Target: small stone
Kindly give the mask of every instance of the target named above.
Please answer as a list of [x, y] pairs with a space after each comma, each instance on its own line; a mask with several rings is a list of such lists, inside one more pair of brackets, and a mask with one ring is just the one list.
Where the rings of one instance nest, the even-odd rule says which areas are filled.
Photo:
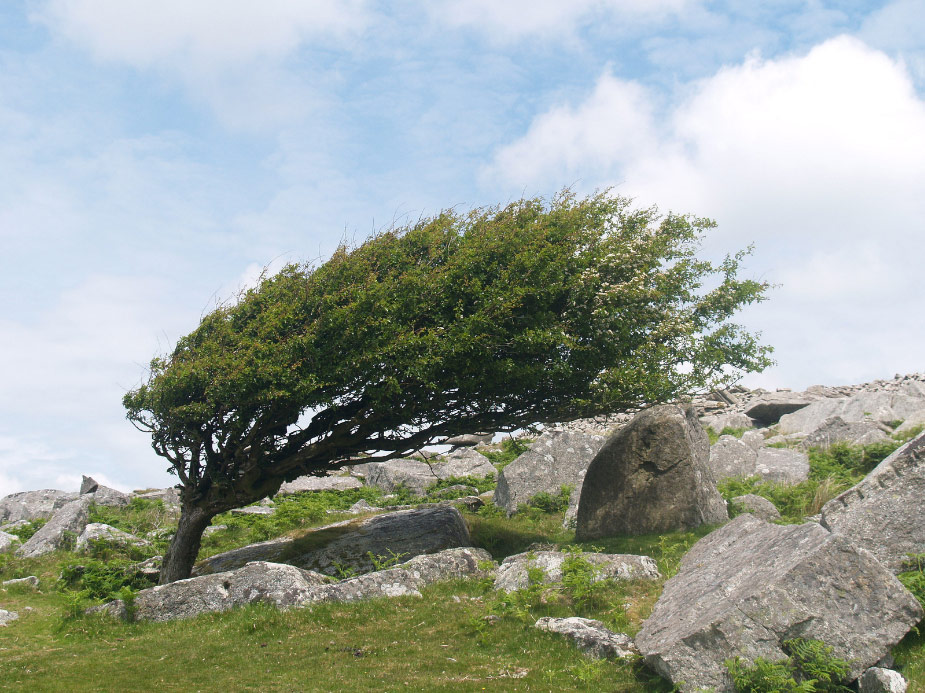
[[763, 520], [768, 521], [772, 521], [780, 518], [781, 516], [775, 505], [767, 499], [755, 494], [746, 494], [732, 499], [732, 503], [741, 507], [744, 512], [750, 513]]
[[621, 633], [615, 633], [606, 628], [600, 621], [576, 617], [564, 618], [545, 617], [538, 620], [535, 625], [539, 629], [564, 635], [573, 641], [577, 647], [590, 656], [597, 658], [622, 658], [638, 656], [639, 652], [632, 640], [628, 635]]
[[899, 672], [889, 669], [877, 667], [873, 667], [866, 670], [858, 680], [858, 687], [859, 693], [905, 693], [908, 686], [906, 679]]
[[19, 618], [19, 616], [17, 612], [8, 611], [0, 608], [0, 626], [6, 626], [13, 621]]
[[35, 575], [22, 578], [14, 579], [3, 581], [2, 586], [7, 587], [21, 585], [29, 585], [37, 589], [39, 585], [39, 579]]

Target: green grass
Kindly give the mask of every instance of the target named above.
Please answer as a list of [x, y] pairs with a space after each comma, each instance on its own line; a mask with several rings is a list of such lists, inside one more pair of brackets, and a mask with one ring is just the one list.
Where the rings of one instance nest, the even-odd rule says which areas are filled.
[[[538, 617], [580, 615], [599, 619], [613, 629], [634, 635], [654, 607], [665, 580], [675, 574], [686, 551], [713, 527], [656, 535], [606, 538], [575, 545], [573, 531], [562, 528], [562, 512], [557, 504], [539, 503], [509, 518], [492, 504], [475, 513], [464, 513], [474, 544], [488, 549], [496, 561], [538, 545], [653, 556], [663, 575], [663, 580], [594, 583], [579, 556], [561, 585], [536, 585], [511, 595], [495, 593], [485, 579], [458, 580], [425, 588], [423, 600], [408, 597], [351, 604], [331, 604], [284, 612], [262, 604], [173, 623], [127, 623], [81, 614], [85, 606], [125, 589], [145, 586], [118, 570], [153, 550], [94, 545], [89, 555], [60, 552], [36, 559], [21, 560], [0, 554], [0, 579], [38, 575], [40, 590], [22, 586], [0, 592], [0, 607], [20, 612], [20, 619], [0, 631], [0, 690], [40, 691], [248, 691], [484, 691], [610, 691], [666, 693], [673, 689], [638, 662], [590, 661], [562, 637], [536, 630], [532, 625]], [[309, 493], [278, 499], [275, 516], [219, 516], [215, 522], [229, 527], [205, 539], [200, 557], [353, 516], [341, 512], [361, 498], [374, 505], [389, 504], [375, 488], [348, 491]], [[779, 506], [788, 521], [799, 521], [817, 507], [820, 498], [857, 479], [888, 452], [887, 448], [833, 449], [811, 455], [811, 479], [796, 488], [762, 484], [753, 479], [724, 484], [725, 495], [758, 492]], [[120, 509], [94, 508], [93, 518], [138, 534], [171, 528], [161, 505], [148, 501]], [[896, 661], [911, 682], [910, 692], [925, 691], [925, 633], [912, 632], [896, 649]], [[906, 580], [921, 580], [919, 564]]]

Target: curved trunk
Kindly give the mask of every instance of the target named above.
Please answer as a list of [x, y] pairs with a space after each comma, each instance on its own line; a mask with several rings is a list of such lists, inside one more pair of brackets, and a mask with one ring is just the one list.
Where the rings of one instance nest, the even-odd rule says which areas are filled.
[[209, 525], [215, 513], [210, 513], [200, 508], [183, 506], [177, 530], [164, 557], [160, 573], [159, 584], [165, 584], [190, 577], [191, 571], [199, 551], [203, 532]]

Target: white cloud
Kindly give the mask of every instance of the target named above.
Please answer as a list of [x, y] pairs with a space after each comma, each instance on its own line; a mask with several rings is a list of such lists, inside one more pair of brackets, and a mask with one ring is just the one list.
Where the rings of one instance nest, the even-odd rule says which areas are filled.
[[155, 3], [144, 0], [49, 0], [36, 14], [36, 18], [102, 59], [123, 62], [138, 67], [156, 67], [165, 62], [174, 65], [192, 62], [197, 68], [208, 70], [251, 62], [261, 58], [284, 58], [308, 38], [317, 41], [338, 40], [358, 34], [367, 24], [366, 0], [263, 0], [258, 3], [247, 0], [161, 0]]
[[925, 33], [922, 29], [925, 25], [925, 0], [897, 0], [886, 5], [870, 15], [861, 27], [859, 34], [869, 44], [898, 55], [904, 60], [921, 85], [925, 83]]
[[[717, 217], [721, 226], [705, 250], [710, 254], [756, 242], [757, 251], [749, 266], [760, 277], [785, 284], [767, 304], [744, 315], [745, 322], [764, 330], [766, 341], [776, 346], [780, 366], [772, 373], [781, 386], [866, 379], [925, 367], [919, 346], [925, 337], [925, 325], [911, 317], [920, 310], [921, 276], [918, 259], [925, 250], [921, 221], [925, 216], [925, 105], [902, 64], [852, 38], [839, 37], [820, 44], [804, 55], [765, 60], [755, 56], [688, 87], [674, 106], [660, 114], [641, 88], [605, 73], [587, 101], [576, 106], [557, 106], [536, 118], [524, 137], [499, 150], [483, 173], [485, 184], [504, 183], [514, 189], [552, 190], [578, 179], [584, 189], [611, 184], [645, 204]], [[630, 144], [614, 146], [611, 132], [628, 132], [616, 140]], [[631, 146], [634, 133], [642, 144]]]
[[592, 22], [601, 17], [632, 19], [659, 17], [678, 12], [695, 3], [693, 0], [572, 0], [568, 3], [557, 0], [506, 0], [502, 3], [495, 0], [444, 0], [427, 3], [428, 10], [435, 20], [457, 27], [474, 27], [501, 41], [518, 40], [531, 35], [567, 35], [578, 27]]

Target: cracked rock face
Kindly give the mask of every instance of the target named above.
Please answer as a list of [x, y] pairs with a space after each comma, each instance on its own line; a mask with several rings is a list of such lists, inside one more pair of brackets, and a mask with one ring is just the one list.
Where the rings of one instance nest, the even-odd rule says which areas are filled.
[[886, 458], [860, 482], [827, 503], [822, 510], [822, 525], [832, 531], [850, 537], [855, 544], [868, 550], [893, 572], [901, 573], [906, 554], [925, 552], [925, 431]]
[[847, 538], [829, 532], [816, 523], [785, 526], [768, 524], [749, 515], [743, 515], [699, 541], [682, 560], [680, 573], [668, 581], [654, 610], [635, 639], [648, 665], [687, 692], [713, 686], [720, 693], [734, 691], [723, 662], [730, 657], [784, 659], [782, 641], [793, 638], [817, 639], [834, 648], [834, 656], [851, 662], [850, 678], [857, 678], [865, 669], [878, 663], [923, 616], [922, 608], [915, 599], [869, 552], [855, 547]]
[[42, 490], [14, 493], [0, 499], [0, 524], [49, 518], [58, 509], [78, 498], [78, 494], [64, 491], [49, 489]]
[[683, 409], [672, 405], [663, 405], [643, 411], [626, 426], [610, 437], [592, 461], [587, 471], [578, 507], [576, 539], [582, 541], [609, 536], [659, 533], [721, 522], [728, 518], [725, 502], [717, 490], [709, 462], [710, 448], [708, 439], [692, 408]]
[[308, 531], [297, 537], [284, 537], [239, 548], [213, 556], [198, 563], [194, 572], [199, 575], [235, 569], [253, 561], [266, 561], [289, 564], [329, 575], [337, 575], [345, 571], [364, 573], [376, 569], [369, 553], [389, 559], [397, 555], [401, 563], [417, 555], [437, 552], [444, 549], [471, 545], [468, 529], [459, 511], [452, 506], [433, 506], [424, 508], [398, 511], [359, 520], [348, 520]]

